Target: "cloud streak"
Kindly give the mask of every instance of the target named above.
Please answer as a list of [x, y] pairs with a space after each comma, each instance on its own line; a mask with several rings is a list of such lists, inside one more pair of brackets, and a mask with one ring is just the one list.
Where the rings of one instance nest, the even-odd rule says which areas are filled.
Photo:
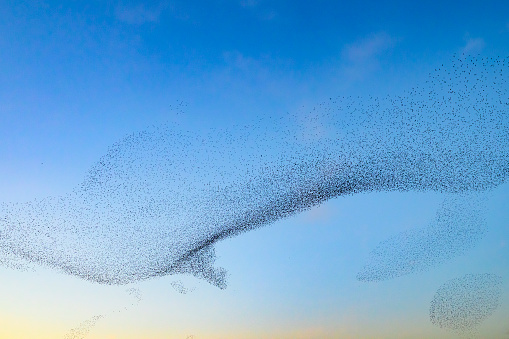
[[398, 40], [395, 38], [384, 32], [380, 32], [367, 37], [362, 39], [358, 41], [351, 44], [346, 45], [343, 50], [343, 56], [348, 60], [352, 62], [362, 62], [367, 60], [372, 59], [380, 55], [394, 47]]
[[378, 32], [354, 42], [350, 44], [345, 45], [341, 53], [344, 65], [343, 68], [343, 75], [349, 80], [358, 80], [365, 77], [379, 68], [379, 58], [392, 49], [398, 44], [399, 39], [392, 36], [385, 32]]
[[460, 51], [464, 54], [475, 54], [479, 53], [483, 50], [485, 46], [485, 42], [484, 39], [480, 38], [468, 38], [464, 47]]

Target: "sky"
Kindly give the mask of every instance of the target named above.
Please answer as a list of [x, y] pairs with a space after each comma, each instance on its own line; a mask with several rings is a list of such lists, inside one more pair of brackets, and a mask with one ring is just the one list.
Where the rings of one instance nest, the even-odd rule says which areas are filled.
[[[165, 123], [200, 135], [213, 128], [231, 129], [257, 121], [261, 117], [302, 116], [333, 96], [383, 96], [398, 93], [425, 82], [429, 74], [459, 54], [506, 59], [509, 54], [509, 6], [499, 1], [443, 1], [432, 4], [424, 1], [291, 1], [233, 0], [138, 2], [106, 1], [6, 1], [0, 3], [0, 202], [21, 202], [66, 194], [80, 183], [91, 166], [125, 135]], [[426, 338], [462, 337], [430, 323], [430, 302], [442, 283], [469, 273], [494, 273], [503, 278], [503, 292], [497, 310], [477, 328], [482, 337], [509, 338], [509, 274], [507, 262], [509, 255], [509, 212], [503, 210], [509, 198], [509, 187], [506, 182], [492, 191], [486, 216], [490, 231], [469, 252], [420, 272], [376, 283], [358, 281], [356, 275], [376, 245], [400, 231], [427, 226], [445, 196], [435, 192], [364, 193], [332, 199], [312, 209], [216, 244], [217, 264], [228, 271], [228, 287], [223, 290], [190, 276], [164, 276], [123, 286], [104, 286], [36, 265], [24, 271], [0, 266], [0, 338], [63, 338], [76, 328], [74, 338]], [[179, 281], [188, 293], [179, 293], [174, 282]], [[97, 321], [83, 324], [99, 315]]]

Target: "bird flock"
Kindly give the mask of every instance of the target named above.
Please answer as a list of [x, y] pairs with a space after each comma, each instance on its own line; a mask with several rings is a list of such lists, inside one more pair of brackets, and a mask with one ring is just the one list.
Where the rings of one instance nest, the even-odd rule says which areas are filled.
[[[449, 196], [437, 213], [436, 219], [426, 228], [406, 232], [389, 239], [373, 250], [357, 277], [360, 281], [379, 281], [427, 269], [465, 252], [479, 240], [487, 229], [479, 199], [473, 197], [505, 183], [509, 173], [508, 76], [509, 58], [485, 58], [460, 55], [430, 74], [426, 82], [397, 95], [331, 98], [309, 111], [275, 117], [266, 116], [248, 125], [227, 129], [212, 129], [207, 132], [188, 131], [174, 125], [153, 126], [125, 137], [116, 143], [90, 168], [82, 182], [67, 194], [21, 203], [4, 202], [0, 206], [0, 264], [13, 262], [13, 258], [51, 267], [65, 273], [103, 284], [125, 284], [160, 276], [184, 273], [203, 279], [221, 288], [226, 288], [226, 270], [215, 266], [214, 244], [219, 241], [296, 214], [333, 198], [364, 192], [415, 191], [431, 191], [445, 193]], [[431, 312], [432, 322], [442, 327], [464, 329], [477, 323], [494, 308], [491, 279], [479, 277], [448, 285], [436, 293]], [[460, 294], [473, 279], [477, 290], [485, 289], [490, 296], [465, 315], [440, 311], [464, 302]], [[444, 298], [450, 294], [459, 300]], [[177, 284], [175, 288], [186, 291]]]
[[463, 254], [478, 243], [487, 231], [487, 226], [484, 207], [486, 197], [479, 194], [462, 194], [447, 197], [440, 206], [433, 221], [428, 226], [404, 231], [382, 242], [370, 253], [366, 266], [356, 275], [359, 281], [382, 281], [417, 272], [425, 271], [456, 256]]
[[430, 316], [431, 322], [440, 327], [445, 329], [452, 330], [466, 334], [472, 334], [474, 328], [495, 311], [498, 306], [502, 292], [502, 279], [498, 276], [494, 274], [467, 274], [465, 276], [448, 281], [438, 289], [431, 303], [430, 312]]

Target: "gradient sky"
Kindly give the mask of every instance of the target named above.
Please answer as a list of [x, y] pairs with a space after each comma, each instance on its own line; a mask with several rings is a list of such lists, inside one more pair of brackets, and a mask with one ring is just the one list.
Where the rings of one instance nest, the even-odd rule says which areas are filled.
[[[332, 96], [354, 95], [384, 95], [398, 92], [423, 81], [434, 68], [449, 61], [454, 53], [509, 57], [509, 5], [499, 1], [441, 1], [431, 5], [426, 1], [289, 1], [233, 0], [138, 2], [106, 1], [47, 1], [3, 0], [0, 6], [0, 201], [22, 201], [67, 193], [82, 180], [88, 168], [116, 141], [131, 132], [162, 123], [172, 123], [198, 132], [215, 126], [227, 127], [252, 121], [261, 116], [276, 116], [307, 111]], [[169, 276], [122, 287], [100, 286], [42, 268], [24, 273], [0, 267], [0, 338], [63, 338], [68, 331], [95, 315], [104, 314], [86, 338], [251, 338], [441, 338], [453, 335], [429, 323], [429, 301], [442, 282], [467, 273], [495, 272], [504, 278], [504, 294], [500, 309], [479, 328], [489, 338], [509, 337], [509, 268], [509, 213], [504, 207], [509, 199], [509, 184], [504, 184], [493, 193], [489, 214], [490, 232], [474, 250], [429, 271], [375, 284], [361, 283], [354, 278], [369, 252], [376, 244], [399, 231], [428, 224], [443, 197], [433, 193], [378, 193], [339, 198], [294, 217], [217, 244], [218, 263], [229, 271], [228, 289], [222, 290], [190, 277], [177, 277], [195, 291], [182, 296], [169, 285], [178, 278]], [[143, 298], [138, 304], [125, 290], [132, 287], [139, 288]]]

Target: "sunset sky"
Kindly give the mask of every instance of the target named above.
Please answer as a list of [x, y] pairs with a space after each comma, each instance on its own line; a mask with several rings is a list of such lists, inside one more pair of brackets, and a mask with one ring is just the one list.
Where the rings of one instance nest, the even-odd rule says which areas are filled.
[[[497, 1], [346, 1], [213, 0], [207, 1], [48, 1], [6, 0], [0, 2], [0, 202], [20, 202], [65, 194], [81, 182], [88, 169], [117, 141], [126, 135], [153, 125], [170, 124], [199, 133], [214, 127], [228, 128], [254, 122], [261, 116], [281, 116], [309, 111], [333, 97], [350, 95], [361, 96], [396, 94], [426, 81], [428, 74], [457, 54], [509, 57], [509, 2]], [[491, 192], [487, 217], [489, 232], [473, 250], [429, 270], [377, 283], [360, 282], [355, 278], [371, 250], [382, 241], [403, 230], [426, 226], [433, 217], [444, 196], [434, 192], [372, 193], [336, 198], [305, 212], [216, 244], [217, 264], [228, 271], [228, 287], [223, 290], [190, 276], [166, 276], [123, 286], [103, 286], [32, 264], [24, 271], [0, 266], [0, 338], [62, 338], [95, 316], [103, 315], [78, 338], [196, 338], [461, 338], [430, 323], [429, 304], [436, 290], [446, 281], [469, 273], [495, 273], [504, 279], [504, 290], [499, 307], [478, 329], [485, 338], [509, 338], [509, 187], [507, 182]], [[171, 283], [178, 280], [191, 292], [180, 294]], [[134, 288], [141, 294], [139, 299], [126, 290]]]

